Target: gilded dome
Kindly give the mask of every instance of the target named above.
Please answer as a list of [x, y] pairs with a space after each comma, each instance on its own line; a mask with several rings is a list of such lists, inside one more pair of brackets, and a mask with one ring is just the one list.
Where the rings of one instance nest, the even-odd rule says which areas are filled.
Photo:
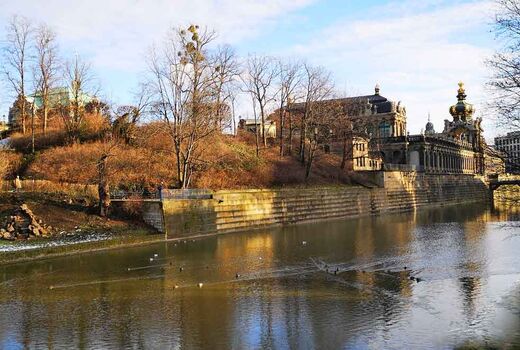
[[453, 117], [454, 121], [462, 120], [465, 121], [471, 119], [474, 112], [474, 108], [472, 104], [465, 102], [466, 96], [463, 82], [459, 82], [459, 86], [458, 93], [457, 97], [458, 101], [456, 104], [451, 106], [449, 110], [450, 113]]

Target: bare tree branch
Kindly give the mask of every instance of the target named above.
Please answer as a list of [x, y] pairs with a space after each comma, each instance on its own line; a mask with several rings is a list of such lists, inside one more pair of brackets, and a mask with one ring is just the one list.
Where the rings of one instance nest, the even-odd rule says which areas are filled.
[[4, 63], [1, 69], [6, 82], [10, 85], [12, 90], [16, 97], [16, 105], [20, 120], [18, 121], [24, 135], [26, 131], [27, 115], [26, 89], [28, 81], [27, 72], [29, 58], [30, 42], [33, 29], [31, 24], [27, 18], [14, 15], [11, 19], [6, 28], [7, 35], [6, 40], [7, 44], [4, 49]]

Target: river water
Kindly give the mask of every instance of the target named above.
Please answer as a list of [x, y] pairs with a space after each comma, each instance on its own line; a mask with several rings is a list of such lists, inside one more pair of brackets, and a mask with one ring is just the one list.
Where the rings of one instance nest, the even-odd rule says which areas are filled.
[[489, 210], [479, 206], [459, 206], [395, 215], [329, 222], [216, 236], [204, 239], [165, 243], [57, 258], [1, 267], [0, 292], [0, 347], [7, 349], [30, 348], [126, 348], [291, 349], [445, 349], [474, 346], [496, 346], [502, 348], [520, 348], [520, 222], [517, 215]]

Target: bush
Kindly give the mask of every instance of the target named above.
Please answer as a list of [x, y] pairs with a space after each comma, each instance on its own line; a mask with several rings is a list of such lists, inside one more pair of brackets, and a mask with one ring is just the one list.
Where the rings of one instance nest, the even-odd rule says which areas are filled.
[[20, 168], [22, 165], [22, 155], [18, 153], [11, 151], [0, 151], [0, 179], [7, 178], [14, 178], [19, 172]]
[[7, 158], [6, 152], [4, 152], [0, 151], [0, 180], [6, 177], [7, 174], [9, 169], [9, 162]]
[[[154, 187], [162, 181], [168, 184], [175, 178], [175, 165], [170, 156], [161, 154], [148, 149], [131, 147], [124, 145], [118, 145], [110, 150], [110, 156], [108, 162], [108, 175], [112, 186], [139, 190], [147, 186]], [[28, 175], [38, 179], [45, 179], [58, 182], [67, 182], [89, 184], [96, 184], [98, 176], [97, 169], [97, 164], [104, 150], [108, 146], [100, 142], [80, 144], [50, 149], [41, 153], [29, 167]]]
[[[35, 150], [37, 151], [47, 149], [47, 148], [65, 145], [66, 141], [66, 134], [64, 130], [60, 129], [50, 129], [44, 134], [39, 131], [35, 135]], [[10, 138], [11, 147], [19, 152], [28, 153], [32, 152], [32, 135], [29, 133], [24, 134], [20, 133], [14, 133]]]

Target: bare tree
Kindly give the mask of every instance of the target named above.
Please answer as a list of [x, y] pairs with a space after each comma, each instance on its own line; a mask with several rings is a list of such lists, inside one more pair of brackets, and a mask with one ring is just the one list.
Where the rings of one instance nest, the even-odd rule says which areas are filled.
[[54, 88], [58, 78], [59, 69], [58, 52], [58, 47], [55, 32], [43, 23], [37, 28], [35, 39], [35, 45], [36, 59], [34, 73], [35, 78], [36, 92], [41, 99], [42, 104], [41, 108], [42, 128], [43, 133], [45, 134], [47, 130], [49, 117], [49, 110], [51, 106], [50, 96], [52, 88]]
[[26, 90], [28, 79], [27, 72], [29, 57], [30, 43], [32, 32], [32, 26], [27, 18], [18, 16], [13, 16], [6, 28], [7, 33], [6, 40], [7, 44], [4, 51], [4, 63], [2, 69], [6, 80], [11, 87], [16, 96], [16, 103], [21, 123], [22, 132], [26, 134], [27, 113]]
[[306, 166], [305, 179], [307, 181], [311, 173], [312, 166], [316, 157], [318, 149], [322, 149], [325, 152], [329, 152], [332, 142], [337, 138], [336, 133], [335, 124], [337, 120], [336, 118], [342, 113], [342, 106], [340, 101], [336, 99], [325, 100], [323, 99], [314, 105], [311, 117], [308, 122], [309, 129], [307, 133], [308, 135], [307, 148], [305, 166]]
[[82, 60], [77, 54], [74, 59], [66, 63], [64, 70], [64, 81], [66, 82], [69, 94], [69, 101], [67, 106], [61, 106], [61, 113], [70, 143], [75, 143], [79, 141], [81, 129], [85, 121], [86, 111], [86, 100], [91, 97], [87, 97], [87, 92], [94, 91], [92, 86], [93, 80], [90, 65]]
[[178, 187], [183, 188], [189, 187], [192, 176], [200, 165], [204, 152], [205, 145], [204, 140], [219, 130], [220, 115], [217, 111], [219, 107], [219, 93], [216, 87], [223, 78], [221, 69], [216, 64], [217, 60], [212, 57], [209, 48], [215, 37], [215, 33], [207, 30], [199, 30], [199, 26], [191, 25], [187, 30], [177, 29], [171, 33], [162, 52], [152, 51], [149, 61], [150, 72], [152, 76], [151, 84], [155, 99], [154, 106], [154, 112], [165, 124], [172, 142], [177, 164]]
[[257, 109], [256, 104], [257, 106], [257, 100], [255, 99], [253, 94], [251, 94], [252, 103], [253, 111], [254, 122], [255, 126], [254, 128], [255, 136], [256, 156], [257, 157], [259, 157], [259, 131], [257, 125], [258, 127], [258, 118]]
[[134, 94], [135, 98], [135, 104], [116, 107], [115, 118], [113, 125], [114, 136], [118, 137], [123, 140], [127, 144], [131, 144], [136, 140], [137, 125], [143, 116], [148, 113], [152, 103], [152, 96], [151, 85], [144, 83], [139, 84], [139, 90]]
[[223, 46], [218, 48], [216, 53], [213, 57], [216, 74], [215, 86], [214, 86], [217, 99], [216, 102], [217, 107], [216, 111], [219, 124], [221, 130], [231, 127], [231, 117], [234, 107], [234, 101], [237, 89], [235, 82], [240, 73], [240, 71], [236, 56], [233, 50], [230, 46]]
[[276, 68], [274, 59], [270, 57], [253, 55], [248, 57], [247, 61], [245, 74], [242, 78], [245, 85], [245, 91], [248, 92], [257, 103], [259, 110], [261, 126], [261, 134], [263, 146], [267, 146], [265, 131], [265, 120], [267, 111], [267, 107], [275, 98], [276, 92], [273, 91], [275, 79], [276, 79]]
[[495, 96], [491, 105], [497, 112], [499, 122], [510, 127], [520, 128], [520, 2], [517, 0], [495, 0], [498, 7], [498, 11], [495, 18], [495, 32], [498, 37], [504, 39], [505, 46], [486, 62], [491, 69], [494, 74], [488, 84], [492, 89]]
[[333, 86], [330, 73], [326, 71], [321, 67], [314, 67], [306, 63], [304, 64], [303, 91], [303, 112], [301, 116], [300, 137], [300, 161], [303, 163], [307, 162], [308, 171], [310, 174], [310, 169], [314, 155], [315, 147], [317, 145], [314, 141], [316, 138], [314, 134], [310, 136], [310, 146], [308, 150], [312, 152], [307, 156], [307, 161], [305, 151], [306, 148], [307, 134], [309, 130], [309, 126], [313, 127], [313, 133], [319, 122], [320, 114], [324, 110], [320, 110], [319, 106], [322, 101], [331, 96]]
[[[297, 91], [301, 87], [302, 79], [301, 71], [302, 65], [298, 62], [287, 63], [281, 60], [278, 60], [277, 82], [279, 86], [278, 91], [279, 114], [280, 132], [279, 139], [280, 157], [284, 157], [284, 145], [285, 137], [284, 133], [285, 127], [285, 118], [287, 110], [290, 106], [290, 103]], [[290, 128], [290, 138], [289, 142], [292, 143], [292, 128]]]

